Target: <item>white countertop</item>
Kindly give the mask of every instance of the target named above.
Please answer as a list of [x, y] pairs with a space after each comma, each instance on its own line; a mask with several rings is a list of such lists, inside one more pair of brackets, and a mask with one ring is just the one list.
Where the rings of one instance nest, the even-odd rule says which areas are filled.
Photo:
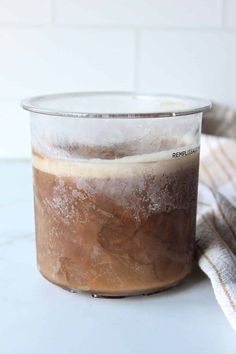
[[30, 163], [24, 162], [0, 162], [0, 354], [200, 354], [236, 354], [236, 336], [224, 316], [215, 299], [209, 280], [198, 270], [182, 285], [171, 290], [147, 297], [137, 297], [121, 299], [97, 299], [85, 294], [73, 294], [53, 285], [42, 278], [36, 269], [35, 260], [35, 254], [31, 173]]

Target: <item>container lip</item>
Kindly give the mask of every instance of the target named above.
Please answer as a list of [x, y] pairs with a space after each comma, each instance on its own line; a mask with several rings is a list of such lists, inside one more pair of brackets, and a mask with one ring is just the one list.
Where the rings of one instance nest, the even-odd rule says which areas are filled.
[[[76, 92], [60, 93], [36, 96], [31, 97], [24, 99], [21, 103], [22, 108], [28, 111], [39, 114], [65, 117], [72, 118], [95, 118], [106, 119], [110, 118], [115, 119], [115, 118], [124, 119], [153, 118], [160, 118], [190, 115], [207, 111], [211, 109], [212, 105], [210, 100], [188, 96], [172, 94], [153, 94], [131, 91], [89, 91], [87, 92]], [[91, 97], [94, 96], [111, 96], [109, 97], [118, 96], [130, 97], [140, 99], [172, 99], [183, 103], [192, 102], [188, 108], [180, 109], [170, 109], [145, 112], [138, 112], [124, 113], [126, 112], [116, 113], [90, 112], [63, 110], [59, 109], [49, 108], [45, 105], [40, 105], [40, 101], [42, 103], [49, 100], [59, 100], [63, 98], [84, 97]]]

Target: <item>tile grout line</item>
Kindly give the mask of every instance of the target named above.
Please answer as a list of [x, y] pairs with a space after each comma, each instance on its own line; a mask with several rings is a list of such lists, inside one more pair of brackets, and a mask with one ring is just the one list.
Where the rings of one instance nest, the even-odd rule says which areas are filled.
[[221, 26], [223, 30], [228, 29], [226, 25], [226, 16], [227, 10], [228, 0], [222, 0], [221, 7]]
[[[61, 24], [55, 22], [55, 16], [54, 11], [52, 6], [51, 19], [50, 23], [32, 24], [6, 23], [0, 22], [0, 30], [9, 29], [23, 30], [52, 28], [56, 30], [106, 30], [117, 31], [115, 30], [124, 31], [142, 31], [140, 30], [149, 31], [166, 31], [170, 32], [172, 31], [183, 32], [187, 31], [192, 32], [236, 32], [236, 27], [231, 27], [221, 26], [210, 27], [206, 26], [198, 27], [185, 26], [187, 27], [171, 26], [148, 26], [126, 25], [122, 26], [116, 25], [108, 25], [86, 24]], [[225, 20], [225, 14], [223, 14], [226, 10], [226, 6], [222, 6], [222, 17], [221, 22], [223, 23]]]
[[55, 26], [56, 24], [55, 17], [55, 13], [54, 9], [55, 5], [54, 0], [50, 0], [50, 23], [51, 27], [57, 27]]

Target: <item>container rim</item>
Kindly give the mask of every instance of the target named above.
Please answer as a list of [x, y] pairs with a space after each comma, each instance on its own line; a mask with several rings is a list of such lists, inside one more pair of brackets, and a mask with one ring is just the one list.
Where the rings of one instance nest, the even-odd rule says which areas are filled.
[[[39, 114], [65, 117], [72, 118], [98, 118], [102, 119], [115, 118], [123, 119], [152, 118], [160, 118], [190, 115], [207, 111], [212, 107], [211, 101], [205, 99], [188, 96], [172, 94], [150, 94], [132, 91], [90, 91], [86, 92], [74, 92], [50, 94], [31, 97], [24, 99], [21, 103], [22, 108], [28, 111]], [[52, 108], [51, 109], [50, 104], [47, 108], [47, 102], [61, 100], [61, 99], [84, 98], [90, 98], [95, 96], [99, 97], [106, 96], [110, 96], [111, 98], [115, 96], [129, 97], [133, 99], [138, 99], [167, 100], [184, 105], [188, 104], [187, 108], [179, 109], [170, 108], [153, 110], [142, 112], [110, 112], [96, 112], [82, 111]]]

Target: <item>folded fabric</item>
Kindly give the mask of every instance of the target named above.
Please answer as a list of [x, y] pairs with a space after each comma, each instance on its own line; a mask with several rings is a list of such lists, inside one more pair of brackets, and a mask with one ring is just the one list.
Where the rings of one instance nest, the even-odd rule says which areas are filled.
[[199, 266], [210, 279], [213, 287], [216, 298], [223, 311], [234, 329], [236, 331], [236, 140], [208, 135], [202, 135], [201, 147], [198, 207], [196, 245]]
[[203, 121], [202, 129], [204, 133], [214, 135], [227, 137], [231, 138], [236, 139], [236, 110], [230, 107], [229, 107], [214, 103], [212, 109], [204, 114]]

